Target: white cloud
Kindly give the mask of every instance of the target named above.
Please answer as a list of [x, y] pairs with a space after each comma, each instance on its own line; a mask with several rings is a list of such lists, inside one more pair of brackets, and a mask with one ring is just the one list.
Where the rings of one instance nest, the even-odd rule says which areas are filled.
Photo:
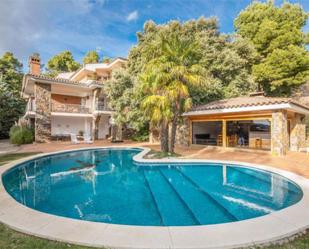
[[[86, 51], [101, 47], [102, 54], [112, 56], [126, 56], [128, 50], [132, 44], [125, 38], [129, 27], [123, 19], [123, 15], [118, 12], [110, 12], [103, 6], [107, 0], [75, 0], [60, 1], [14, 0], [6, 1], [0, 1], [0, 58], [5, 51], [10, 51], [24, 63], [24, 70], [27, 71], [27, 62], [28, 56], [34, 52], [40, 52], [43, 64], [53, 55], [64, 50], [69, 50], [73, 52], [75, 58], [80, 60]], [[110, 25], [114, 25], [113, 27], [119, 31], [115, 34], [110, 34], [109, 29]], [[102, 21], [102, 16], [107, 16], [108, 14], [109, 18]], [[97, 15], [91, 15], [95, 8]]]
[[127, 19], [128, 22], [137, 20], [139, 15], [137, 10], [134, 11], [128, 14]]

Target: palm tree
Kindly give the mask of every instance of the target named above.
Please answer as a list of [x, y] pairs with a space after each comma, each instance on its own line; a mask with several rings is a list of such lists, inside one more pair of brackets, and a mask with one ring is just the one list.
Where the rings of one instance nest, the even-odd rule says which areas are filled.
[[[175, 35], [168, 36], [160, 36], [158, 54], [153, 56], [153, 59], [146, 65], [145, 70], [146, 74], [152, 75], [152, 81], [143, 81], [148, 83], [150, 94], [157, 95], [159, 92], [161, 97], [164, 97], [164, 101], [168, 101], [168, 104], [164, 102], [164, 108], [169, 108], [169, 115], [171, 116], [166, 117], [164, 122], [168, 122], [167, 125], [171, 124], [171, 131], [169, 141], [168, 152], [174, 152], [175, 140], [178, 120], [182, 113], [190, 108], [191, 108], [192, 102], [190, 95], [190, 87], [201, 83], [205, 74], [204, 68], [200, 64], [200, 53], [198, 53], [198, 44], [190, 39], [182, 39]], [[162, 115], [166, 115], [163, 112]]]
[[151, 125], [152, 126], [160, 127], [160, 136], [161, 152], [168, 152], [169, 150], [168, 142], [169, 132], [168, 126], [172, 116], [170, 102], [167, 95], [165, 93], [156, 83], [155, 76], [148, 72], [140, 76], [141, 86], [143, 92], [147, 94], [143, 101], [141, 107], [145, 110], [145, 114], [149, 117]]

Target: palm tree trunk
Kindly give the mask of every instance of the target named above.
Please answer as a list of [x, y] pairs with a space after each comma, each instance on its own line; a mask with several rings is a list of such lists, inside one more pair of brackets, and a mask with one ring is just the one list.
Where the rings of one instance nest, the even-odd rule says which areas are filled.
[[168, 141], [169, 135], [168, 128], [168, 124], [167, 122], [163, 122], [161, 125], [160, 137], [160, 141], [161, 151], [164, 152], [168, 152], [169, 150]]
[[173, 118], [172, 123], [170, 138], [169, 152], [173, 153], [174, 152], [176, 137], [177, 124], [178, 118], [178, 113], [176, 112]]

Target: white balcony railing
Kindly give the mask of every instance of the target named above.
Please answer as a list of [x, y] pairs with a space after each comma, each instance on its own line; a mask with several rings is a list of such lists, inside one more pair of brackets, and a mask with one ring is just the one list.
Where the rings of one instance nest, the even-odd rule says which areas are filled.
[[53, 102], [52, 107], [52, 112], [57, 112], [74, 113], [81, 113], [86, 114], [90, 113], [90, 108], [83, 105], [73, 104], [54, 104]]
[[111, 107], [110, 109], [106, 103], [99, 103], [100, 104], [97, 104], [95, 109], [97, 110], [95, 111], [111, 111]]
[[26, 112], [35, 112], [36, 110], [35, 100], [33, 99], [29, 99], [26, 106]]

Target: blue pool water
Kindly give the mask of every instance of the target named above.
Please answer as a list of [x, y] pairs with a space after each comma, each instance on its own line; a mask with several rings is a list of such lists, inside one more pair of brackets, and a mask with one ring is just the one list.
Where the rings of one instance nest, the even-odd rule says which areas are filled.
[[55, 215], [90, 221], [134, 225], [171, 226], [204, 225], [231, 222], [262, 216], [291, 205], [299, 201], [302, 197], [302, 191], [297, 185], [282, 176], [268, 172], [255, 169], [238, 166], [216, 164], [162, 164], [156, 165], [138, 164], [133, 161], [132, 157], [141, 151], [137, 149], [98, 149], [64, 153], [40, 158], [23, 163], [11, 169], [3, 175], [3, 183], [9, 194], [19, 202], [31, 208]]

